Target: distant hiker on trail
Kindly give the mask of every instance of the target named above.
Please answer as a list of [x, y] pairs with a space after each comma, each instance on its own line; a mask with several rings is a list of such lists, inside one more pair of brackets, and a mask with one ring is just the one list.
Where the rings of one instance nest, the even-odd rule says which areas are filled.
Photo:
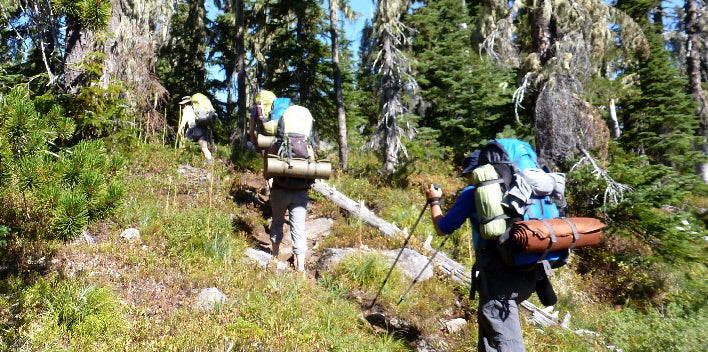
[[[308, 178], [288, 176], [275, 176], [270, 194], [270, 202], [272, 210], [272, 221], [270, 239], [272, 244], [271, 253], [275, 259], [278, 256], [281, 242], [283, 238], [283, 229], [285, 222], [285, 212], [289, 212], [290, 233], [293, 245], [293, 263], [297, 271], [304, 272], [305, 268], [305, 257], [308, 249], [307, 236], [305, 231], [306, 209], [309, 200], [308, 191], [314, 180]], [[298, 159], [302, 161], [309, 160], [314, 160], [314, 152], [310, 143], [313, 122], [313, 118], [308, 109], [297, 105], [291, 105], [278, 120], [275, 147], [279, 156], [285, 160]]]
[[426, 197], [431, 206], [431, 215], [438, 236], [454, 233], [468, 218], [473, 228], [473, 242], [477, 260], [476, 268], [480, 273], [478, 277], [473, 277], [473, 287], [479, 292], [478, 321], [478, 351], [525, 351], [518, 308], [518, 304], [529, 298], [536, 288], [537, 272], [516, 270], [504, 264], [497, 249], [495, 240], [486, 240], [481, 237], [475, 201], [475, 188], [472, 184], [472, 172], [478, 165], [480, 152], [474, 152], [465, 157], [460, 175], [466, 177], [470, 184], [462, 191], [449, 211], [444, 216], [439, 202], [443, 194], [442, 190], [431, 185], [426, 191]]
[[256, 96], [254, 100], [254, 105], [251, 110], [250, 114], [249, 133], [249, 141], [253, 144], [256, 151], [261, 154], [265, 154], [265, 150], [261, 149], [257, 146], [257, 134], [263, 134], [263, 125], [269, 118], [273, 103], [277, 98], [275, 94], [267, 90], [261, 90]]
[[211, 103], [207, 97], [199, 92], [191, 96], [185, 96], [180, 102], [182, 113], [180, 124], [178, 131], [178, 135], [181, 139], [183, 132], [185, 138], [198, 143], [207, 163], [211, 164], [213, 161], [212, 156], [210, 151], [213, 147], [213, 139], [211, 126], [216, 118], [216, 113]]

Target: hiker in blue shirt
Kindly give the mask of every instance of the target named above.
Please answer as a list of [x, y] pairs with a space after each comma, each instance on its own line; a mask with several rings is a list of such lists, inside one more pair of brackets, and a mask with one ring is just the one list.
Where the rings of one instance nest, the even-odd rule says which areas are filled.
[[481, 238], [475, 204], [475, 188], [472, 184], [472, 171], [478, 166], [479, 152], [474, 152], [465, 157], [462, 170], [459, 175], [468, 178], [469, 184], [460, 194], [452, 207], [444, 216], [439, 202], [443, 194], [441, 189], [431, 184], [426, 191], [426, 196], [431, 205], [431, 216], [438, 235], [448, 235], [459, 229], [468, 218], [473, 231], [473, 241], [476, 258], [475, 268], [473, 272], [473, 290], [479, 291], [479, 303], [477, 312], [478, 322], [478, 351], [511, 351], [516, 352], [525, 351], [518, 309], [518, 304], [529, 298], [535, 289], [537, 275], [535, 271], [525, 272], [512, 269], [504, 264], [496, 247], [496, 241], [488, 241]]

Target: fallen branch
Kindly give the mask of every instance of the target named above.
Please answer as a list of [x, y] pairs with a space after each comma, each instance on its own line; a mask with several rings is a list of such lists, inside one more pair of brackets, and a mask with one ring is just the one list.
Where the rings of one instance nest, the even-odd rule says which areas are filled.
[[346, 210], [352, 215], [362, 220], [368, 225], [377, 229], [387, 236], [392, 238], [396, 238], [402, 234], [405, 238], [407, 234], [395, 225], [384, 220], [379, 217], [367, 208], [362, 201], [357, 202], [349, 198], [331, 186], [324, 182], [318, 181], [313, 184], [311, 188], [329, 199], [342, 208]]
[[[363, 220], [369, 225], [376, 228], [389, 237], [394, 237], [398, 234], [407, 235], [396, 226], [380, 218], [364, 206], [362, 202], [357, 202], [349, 198], [325, 182], [319, 181], [313, 184], [312, 189], [318, 192], [355, 216]], [[433, 261], [433, 265], [445, 274], [449, 276], [456, 282], [464, 286], [469, 287], [471, 283], [470, 269], [448, 257], [444, 252], [439, 252]], [[543, 326], [555, 325], [568, 330], [568, 316], [561, 323], [556, 316], [547, 311], [537, 307], [532, 302], [524, 301], [519, 305], [530, 312], [532, 316], [531, 320]]]

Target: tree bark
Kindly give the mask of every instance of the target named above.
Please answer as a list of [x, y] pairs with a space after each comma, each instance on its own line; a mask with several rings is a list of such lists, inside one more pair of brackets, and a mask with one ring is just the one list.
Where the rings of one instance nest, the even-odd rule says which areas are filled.
[[394, 224], [392, 224], [382, 219], [365, 207], [363, 203], [354, 201], [324, 182], [317, 182], [312, 185], [312, 189], [316, 191], [332, 201], [340, 207], [344, 209], [354, 216], [362, 220], [368, 225], [377, 229], [389, 237], [394, 238], [401, 236], [405, 237], [406, 235], [403, 231]]
[[381, 88], [383, 93], [382, 102], [382, 124], [384, 139], [384, 158], [383, 171], [389, 174], [393, 173], [398, 163], [397, 146], [397, 129], [396, 118], [399, 113], [397, 108], [400, 104], [399, 97], [399, 89], [396, 76], [393, 55], [393, 39], [389, 33], [384, 34], [382, 51], [383, 63], [382, 69]]
[[64, 85], [66, 93], [77, 96], [79, 88], [85, 86], [88, 82], [87, 71], [79, 66], [82, 61], [91, 49], [91, 45], [90, 41], [92, 36], [91, 32], [82, 27], [79, 19], [72, 16], [67, 16], [66, 23], [67, 21], [64, 66]]
[[234, 9], [236, 16], [236, 38], [237, 61], [236, 65], [237, 75], [238, 96], [237, 105], [238, 105], [237, 114], [238, 128], [241, 134], [241, 140], [244, 146], [247, 140], [246, 135], [246, 124], [247, 116], [246, 112], [247, 108], [246, 83], [245, 47], [244, 36], [245, 27], [244, 8], [244, 0], [235, 0]]
[[609, 110], [611, 125], [612, 137], [613, 139], [617, 139], [621, 136], [621, 132], [616, 112], [615, 103], [614, 99], [610, 99], [609, 106]]
[[552, 31], [551, 21], [549, 15], [544, 12], [544, 2], [547, 0], [540, 0], [535, 8], [532, 12], [532, 21], [534, 25], [534, 28], [532, 32], [532, 38], [534, 49], [537, 54], [541, 65], [544, 65], [548, 60], [554, 56], [553, 51], [553, 45], [555, 35]]
[[344, 107], [342, 87], [342, 81], [339, 58], [339, 48], [338, 31], [337, 27], [338, 23], [338, 0], [329, 0], [330, 22], [330, 29], [332, 45], [332, 61], [334, 81], [335, 96], [337, 112], [339, 147], [339, 165], [342, 170], [348, 170], [348, 154], [349, 148], [347, 138], [347, 133], [346, 116]]
[[[708, 134], [708, 110], [706, 107], [706, 95], [702, 88], [701, 79], [700, 37], [699, 36], [700, 31], [698, 27], [696, 1], [692, 0], [685, 1], [685, 25], [687, 37], [687, 72], [689, 80], [689, 92], [693, 95], [697, 105], [696, 115], [699, 117], [700, 124], [698, 133], [699, 139], [699, 148], [704, 155], [708, 155], [708, 141], [706, 141]], [[708, 183], [708, 165], [701, 163], [698, 166], [698, 173], [704, 182]]]

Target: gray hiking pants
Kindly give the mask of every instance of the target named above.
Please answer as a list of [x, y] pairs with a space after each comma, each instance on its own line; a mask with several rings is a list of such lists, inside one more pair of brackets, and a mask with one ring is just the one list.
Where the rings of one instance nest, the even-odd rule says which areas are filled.
[[514, 270], [504, 265], [495, 247], [487, 249], [480, 249], [477, 253], [477, 262], [480, 273], [479, 284], [478, 329], [479, 336], [478, 343], [478, 352], [521, 352], [525, 350], [519, 315], [518, 304], [531, 296], [535, 289], [537, 276], [536, 271], [524, 272]]
[[280, 244], [283, 238], [283, 229], [285, 221], [285, 214], [287, 210], [289, 214], [290, 233], [293, 246], [293, 254], [300, 255], [307, 253], [307, 236], [305, 232], [306, 207], [309, 200], [308, 195], [308, 190], [293, 190], [281, 188], [272, 188], [270, 196], [270, 200], [272, 211], [272, 221], [270, 235], [270, 239], [273, 244]]

